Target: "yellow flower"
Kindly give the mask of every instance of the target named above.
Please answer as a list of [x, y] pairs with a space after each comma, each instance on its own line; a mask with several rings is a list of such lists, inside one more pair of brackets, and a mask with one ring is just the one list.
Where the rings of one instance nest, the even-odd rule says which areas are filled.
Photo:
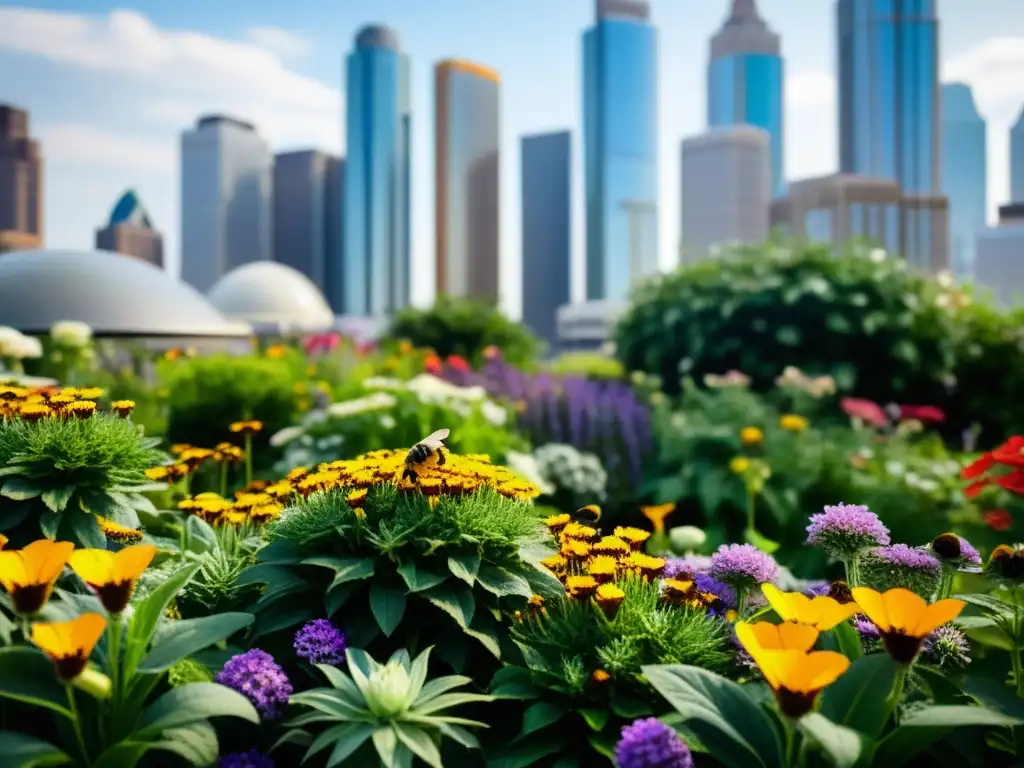
[[83, 400], [70, 403], [63, 409], [64, 413], [74, 418], [81, 419], [85, 419], [90, 417], [95, 414], [97, 410], [97, 406], [95, 402], [87, 400]]
[[746, 426], [741, 429], [739, 435], [742, 445], [753, 446], [760, 445], [763, 441], [764, 435], [760, 428], [753, 426]]
[[30, 422], [36, 422], [53, 415], [53, 412], [49, 405], [38, 403], [22, 403], [17, 410], [17, 414], [22, 420]]
[[1, 550], [5, 547], [9, 540], [5, 535], [1, 534], [0, 535], [0, 550]]
[[690, 580], [670, 579], [662, 579], [661, 584], [661, 597], [667, 603], [677, 605], [681, 605], [691, 601], [696, 595], [696, 591], [694, 582]]
[[86, 387], [75, 391], [77, 397], [84, 400], [96, 400], [103, 396], [104, 390], [99, 387]]
[[607, 682], [611, 679], [611, 675], [606, 671], [602, 669], [599, 669], [594, 671], [592, 675], [592, 679], [595, 683], [602, 684]]
[[132, 413], [136, 406], [135, 402], [131, 400], [118, 400], [111, 403], [111, 407], [120, 417], [127, 418]]
[[589, 562], [587, 568], [588, 574], [594, 578], [600, 585], [614, 580], [618, 570], [618, 562], [614, 557], [603, 555], [592, 558]]
[[965, 605], [964, 601], [956, 599], [944, 599], [929, 605], [924, 599], [907, 589], [895, 588], [882, 593], [863, 587], [853, 587], [851, 591], [862, 613], [877, 626], [882, 636], [883, 645], [892, 658], [899, 663], [908, 664], [913, 661], [927, 636], [937, 629], [958, 617]]
[[621, 539], [615, 536], [605, 536], [598, 541], [593, 545], [592, 550], [595, 555], [604, 555], [614, 557], [624, 557], [630, 550], [629, 545]]
[[286, 346], [282, 345], [274, 345], [267, 348], [266, 353], [267, 357], [275, 359], [283, 358], [286, 355], [288, 350]]
[[781, 416], [779, 424], [782, 429], [794, 432], [803, 432], [809, 425], [808, 420], [801, 416], [793, 414], [786, 414]]
[[665, 568], [666, 562], [663, 558], [653, 557], [641, 552], [630, 552], [623, 564], [625, 568], [633, 570], [646, 579], [652, 579], [658, 577]]
[[561, 547], [560, 553], [566, 560], [580, 562], [590, 556], [592, 549], [588, 543], [576, 540], [568, 540], [563, 543]]
[[240, 434], [244, 436], [249, 436], [254, 435], [262, 431], [263, 425], [261, 421], [255, 420], [249, 420], [247, 421], [236, 422], [229, 425], [229, 430], [233, 433]]
[[15, 611], [23, 615], [33, 615], [39, 612], [46, 603], [74, 548], [74, 544], [70, 542], [57, 542], [43, 539], [29, 544], [21, 550], [0, 550], [0, 583], [11, 596]]
[[670, 502], [657, 505], [641, 507], [641, 512], [652, 524], [655, 532], [662, 533], [665, 529], [665, 518], [673, 512], [676, 506], [674, 502]]
[[71, 621], [51, 623], [36, 623], [31, 626], [31, 642], [49, 656], [55, 667], [58, 677], [66, 681], [74, 680], [84, 671], [91, 653], [105, 630], [107, 623], [106, 619], [98, 613], [86, 613]]
[[115, 553], [106, 550], [92, 549], [81, 549], [71, 553], [69, 563], [72, 568], [90, 588], [96, 592], [104, 608], [113, 615], [122, 613], [129, 603], [137, 581], [150, 564], [158, 549], [153, 545], [141, 544], [127, 547]]
[[577, 575], [575, 576], [569, 576], [566, 581], [566, 591], [573, 599], [585, 599], [594, 595], [599, 586], [596, 580], [590, 576], [585, 576]]
[[598, 586], [594, 593], [595, 600], [606, 617], [610, 619], [614, 617], [625, 598], [625, 592], [615, 584], [609, 583]]
[[765, 622], [753, 624], [742, 622], [735, 625], [738, 639], [757, 664], [775, 695], [780, 711], [789, 717], [799, 718], [812, 710], [819, 693], [849, 669], [850, 661], [845, 655], [831, 651], [810, 651], [817, 639], [819, 632], [809, 625], [790, 623], [775, 625]]
[[353, 509], [358, 509], [364, 506], [368, 492], [368, 489], [359, 489], [349, 493], [346, 497], [347, 504]]
[[143, 535], [141, 530], [123, 526], [107, 519], [97, 516], [97, 520], [106, 538], [110, 541], [123, 544], [135, 544], [141, 541]]
[[614, 536], [623, 541], [633, 550], [639, 550], [642, 545], [650, 538], [651, 532], [638, 528], [633, 527], [617, 526], [613, 531]]
[[557, 534], [571, 522], [570, 514], [564, 513], [547, 517], [545, 521], [545, 524], [552, 533]]
[[551, 556], [540, 561], [540, 564], [556, 575], [560, 575], [565, 573], [568, 566], [568, 560], [560, 554]]
[[737, 475], [742, 475], [748, 472], [750, 468], [750, 460], [742, 456], [737, 456], [730, 460], [729, 467], [730, 472]]
[[171, 444], [169, 451], [172, 455], [179, 456], [187, 450], [194, 446], [184, 443]]
[[855, 602], [843, 604], [828, 596], [818, 596], [810, 598], [800, 593], [784, 593], [772, 584], [766, 583], [761, 588], [764, 595], [773, 609], [783, 621], [810, 625], [820, 632], [827, 631], [846, 621], [860, 610]]
[[597, 536], [597, 530], [591, 527], [583, 525], [579, 523], [571, 522], [564, 527], [561, 532], [561, 537], [563, 541], [568, 540], [590, 541]]

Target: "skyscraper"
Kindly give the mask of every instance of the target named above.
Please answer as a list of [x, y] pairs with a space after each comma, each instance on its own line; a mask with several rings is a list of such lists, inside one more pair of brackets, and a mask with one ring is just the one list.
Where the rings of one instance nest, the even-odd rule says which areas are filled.
[[[339, 199], [342, 184], [340, 173], [344, 161], [335, 156], [316, 150], [303, 150], [278, 154], [275, 158], [274, 181], [274, 260], [292, 267], [306, 276], [323, 292], [336, 312], [340, 305], [341, 222], [342, 208]], [[338, 277], [329, 283], [328, 274]]]
[[448, 59], [435, 66], [435, 200], [436, 294], [480, 299], [495, 302], [499, 300], [499, 222], [500, 78], [496, 72], [486, 67], [462, 60]]
[[570, 302], [571, 227], [571, 165], [571, 135], [569, 130], [521, 137], [522, 292], [522, 321], [536, 334], [554, 347], [557, 343], [557, 308]]
[[410, 256], [410, 124], [409, 60], [400, 52], [397, 34], [390, 28], [374, 25], [362, 28], [356, 35], [355, 47], [346, 60], [347, 142], [348, 147], [345, 166], [344, 249], [341, 310], [343, 314], [362, 317], [388, 314], [409, 304]]
[[96, 249], [112, 251], [132, 256], [158, 267], [164, 268], [163, 238], [153, 225], [135, 190], [128, 190], [123, 193], [114, 206], [106, 226], [96, 232], [95, 243]]
[[784, 77], [780, 38], [759, 15], [754, 0], [732, 0], [730, 14], [719, 31], [711, 38], [707, 80], [708, 103], [707, 108], [707, 123], [710, 128], [742, 124], [755, 125], [767, 131], [770, 137], [771, 185], [773, 194], [779, 194], [785, 186], [783, 116], [784, 110], [783, 91]]
[[39, 143], [30, 137], [28, 112], [8, 105], [0, 105], [0, 251], [40, 248], [43, 243], [43, 171]]
[[951, 261], [954, 274], [959, 279], [970, 279], [974, 276], [975, 248], [978, 232], [985, 226], [987, 205], [987, 176], [986, 123], [978, 112], [970, 86], [962, 83], [950, 83], [942, 85], [941, 102], [942, 188], [949, 200], [949, 237]]
[[1011, 202], [1024, 202], [1024, 107], [1010, 130], [1010, 190]]
[[634, 283], [658, 271], [657, 79], [656, 32], [649, 22], [650, 4], [643, 0], [596, 0], [596, 23], [583, 35], [583, 131], [586, 237], [586, 300], [623, 300]]
[[939, 92], [938, 75], [939, 48], [936, 0], [838, 0], [837, 12], [840, 170], [872, 177], [897, 179], [906, 194], [935, 194], [940, 192]]
[[181, 277], [202, 292], [208, 291], [219, 278], [235, 267], [248, 262], [271, 259], [273, 246], [272, 223], [273, 156], [266, 142], [251, 123], [221, 115], [201, 116], [195, 128], [182, 133], [181, 142]]

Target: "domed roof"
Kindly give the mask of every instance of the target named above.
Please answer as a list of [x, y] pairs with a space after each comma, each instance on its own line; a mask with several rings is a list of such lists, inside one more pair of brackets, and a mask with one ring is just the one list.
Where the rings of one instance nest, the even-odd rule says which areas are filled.
[[227, 317], [255, 324], [270, 324], [297, 330], [312, 331], [325, 330], [334, 327], [335, 317], [322, 293], [310, 279], [292, 267], [273, 261], [256, 261], [239, 266], [222, 277], [209, 291], [208, 297], [213, 306]]
[[0, 325], [8, 325], [27, 333], [47, 333], [54, 321], [75, 320], [88, 324], [96, 334], [150, 337], [171, 336], [233, 337], [249, 335], [252, 328], [226, 319], [196, 290], [161, 269], [139, 259], [113, 252], [44, 249], [12, 252], [0, 256]]

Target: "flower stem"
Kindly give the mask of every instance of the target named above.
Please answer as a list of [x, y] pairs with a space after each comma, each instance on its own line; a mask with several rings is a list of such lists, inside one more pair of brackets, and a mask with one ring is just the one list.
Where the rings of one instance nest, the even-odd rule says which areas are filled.
[[755, 495], [753, 494], [748, 486], [746, 495], [747, 499], [746, 509], [747, 523], [747, 530], [755, 530], [755, 517], [756, 513], [755, 502]]
[[898, 724], [899, 706], [904, 690], [906, 680], [910, 670], [910, 665], [902, 665], [897, 673], [894, 686], [891, 696], [891, 714], [895, 724]]
[[88, 765], [90, 762], [79, 712], [76, 701], [73, 688], [70, 684], [66, 683], [65, 685], [68, 703], [73, 718], [71, 718], [76, 739], [83, 763]]
[[120, 671], [121, 663], [120, 652], [121, 638], [123, 627], [120, 613], [109, 616], [108, 629], [108, 639], [107, 658], [108, 668], [111, 680], [112, 700], [112, 707], [116, 710], [121, 700], [121, 692], [120, 688], [121, 678]]
[[948, 566], [944, 566], [942, 579], [940, 583], [936, 600], [940, 600], [948, 598], [952, 592], [954, 577], [954, 570]]
[[247, 486], [251, 484], [253, 472], [252, 465], [252, 436], [248, 434], [245, 437], [245, 462], [246, 484]]
[[851, 556], [843, 560], [846, 576], [847, 586], [852, 587], [860, 586], [859, 553], [856, 553]]
[[227, 461], [222, 461], [220, 468], [220, 496], [225, 499], [227, 495], [228, 464]]

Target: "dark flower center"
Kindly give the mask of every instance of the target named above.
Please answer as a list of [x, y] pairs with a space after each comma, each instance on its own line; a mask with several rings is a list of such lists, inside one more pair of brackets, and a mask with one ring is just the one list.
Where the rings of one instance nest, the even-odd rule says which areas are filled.
[[49, 584], [28, 584], [23, 586], [15, 586], [11, 594], [12, 600], [16, 611], [20, 614], [30, 616], [39, 612], [47, 600], [49, 589]]
[[885, 649], [894, 660], [903, 664], [910, 664], [918, 653], [923, 642], [923, 638], [910, 636], [900, 631], [882, 632], [882, 640]]
[[815, 691], [808, 693], [795, 692], [782, 687], [774, 691], [777, 703], [781, 712], [785, 715], [792, 718], [799, 718], [812, 710], [819, 691]]
[[853, 603], [854, 599], [851, 590], [845, 581], [837, 580], [830, 584], [828, 595], [830, 597], [840, 604], [846, 604]]
[[932, 550], [941, 557], [945, 559], [955, 559], [961, 557], [961, 543], [959, 537], [952, 533], [945, 533], [935, 538], [931, 544]]
[[87, 665], [87, 658], [83, 651], [79, 651], [72, 655], [54, 659], [54, 663], [58, 676], [63, 680], [71, 680], [79, 676]]
[[119, 614], [123, 612], [130, 601], [133, 592], [134, 584], [131, 580], [127, 580], [101, 585], [89, 585], [96, 591], [101, 603], [110, 614]]

